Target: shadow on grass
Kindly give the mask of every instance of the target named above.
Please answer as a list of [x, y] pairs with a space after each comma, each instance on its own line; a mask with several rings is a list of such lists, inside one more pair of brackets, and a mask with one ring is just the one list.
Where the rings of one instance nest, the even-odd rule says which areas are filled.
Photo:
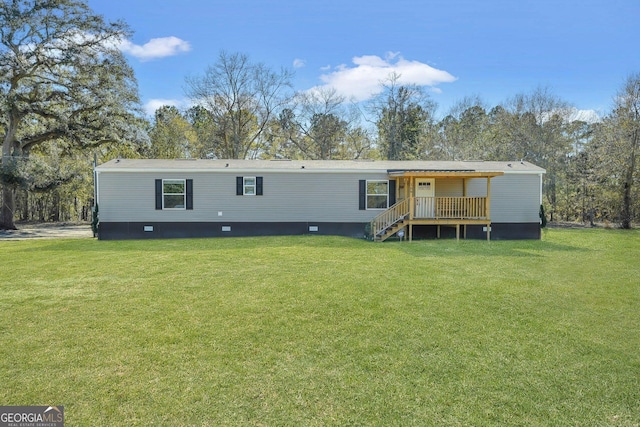
[[552, 252], [585, 252], [589, 250], [579, 246], [545, 241], [515, 240], [486, 242], [478, 240], [455, 241], [429, 240], [431, 241], [407, 242], [394, 242], [390, 244], [411, 256], [418, 257], [455, 256], [457, 257], [478, 256], [523, 257], [543, 257]]
[[[593, 232], [581, 230], [555, 231], [552, 235], [545, 233], [542, 240], [501, 240], [488, 242], [484, 240], [465, 240], [441, 239], [437, 240], [391, 241], [376, 243], [362, 239], [334, 236], [307, 235], [297, 236], [226, 237], [218, 238], [164, 239], [134, 240], [116, 240], [102, 241], [94, 239], [66, 239], [26, 240], [12, 242], [4, 247], [14, 252], [47, 251], [76, 251], [85, 252], [124, 253], [157, 252], [195, 252], [240, 251], [262, 249], [289, 249], [302, 251], [312, 248], [332, 248], [344, 250], [365, 251], [372, 252], [374, 256], [382, 256], [390, 251], [399, 250], [412, 257], [460, 256], [477, 256], [542, 257], [549, 253], [564, 252], [589, 252], [592, 248], [594, 234], [604, 237], [610, 234], [602, 230]], [[613, 233], [615, 238], [620, 233]]]
[[128, 240], [116, 240], [102, 241], [95, 239], [76, 240], [72, 239], [27, 240], [11, 242], [12, 252], [56, 251], [106, 252], [111, 253], [115, 251], [122, 252], [185, 252], [222, 251], [289, 248], [298, 248], [302, 250], [310, 248], [327, 248], [360, 249], [375, 248], [379, 246], [365, 240], [338, 236], [301, 235], [303, 236], [274, 236], [209, 238]]

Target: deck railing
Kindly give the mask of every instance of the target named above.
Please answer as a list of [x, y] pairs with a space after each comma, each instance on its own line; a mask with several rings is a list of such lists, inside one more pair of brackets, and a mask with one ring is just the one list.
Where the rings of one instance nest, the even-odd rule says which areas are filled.
[[410, 213], [410, 199], [405, 199], [400, 201], [375, 217], [371, 222], [371, 235], [376, 236], [381, 232], [392, 226], [402, 219], [404, 218], [408, 218]]
[[413, 197], [400, 201], [375, 217], [371, 222], [371, 236], [377, 236], [403, 219], [411, 220], [416, 219], [458, 219], [462, 220], [477, 219], [487, 219], [487, 197]]
[[487, 215], [486, 197], [415, 197], [415, 208], [413, 218], [453, 219], [486, 219]]

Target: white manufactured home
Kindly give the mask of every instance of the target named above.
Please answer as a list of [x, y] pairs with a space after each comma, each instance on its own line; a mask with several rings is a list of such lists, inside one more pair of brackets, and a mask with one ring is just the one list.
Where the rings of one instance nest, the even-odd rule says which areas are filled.
[[445, 237], [495, 239], [540, 239], [540, 207], [542, 200], [542, 176], [546, 170], [526, 162], [362, 161], [217, 160], [174, 160], [116, 159], [96, 167], [96, 200], [99, 211], [99, 239], [121, 239], [316, 234], [368, 237], [379, 242], [398, 234], [408, 239]]

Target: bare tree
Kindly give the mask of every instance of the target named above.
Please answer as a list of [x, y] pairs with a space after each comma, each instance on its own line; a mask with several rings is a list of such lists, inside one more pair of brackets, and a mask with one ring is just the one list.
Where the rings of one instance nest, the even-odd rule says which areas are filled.
[[279, 72], [274, 72], [262, 63], [252, 63], [247, 55], [222, 51], [214, 65], [208, 67], [203, 76], [186, 77], [186, 94], [193, 102], [206, 110], [215, 128], [209, 155], [213, 157], [242, 159], [257, 155], [259, 139], [269, 122], [288, 101], [287, 89], [291, 87], [292, 73], [284, 69]]
[[359, 112], [355, 107], [351, 108], [345, 104], [345, 98], [337, 93], [334, 88], [321, 88], [305, 92], [298, 93], [294, 100], [294, 105], [280, 115], [280, 127], [287, 140], [299, 150], [302, 158], [325, 160], [334, 159], [352, 159], [361, 157], [367, 150], [369, 139], [365, 138], [366, 132], [358, 126]]
[[596, 141], [598, 145], [599, 175], [605, 180], [617, 187], [615, 192], [618, 196], [619, 216], [622, 228], [631, 228], [634, 217], [634, 204], [637, 205], [637, 187], [639, 178], [637, 171], [640, 153], [640, 73], [636, 73], [629, 76], [615, 98], [613, 111], [605, 118], [602, 125], [598, 128]]
[[633, 217], [632, 206], [633, 206], [632, 199], [633, 190], [636, 179], [636, 172], [640, 150], [640, 72], [629, 76], [622, 90], [618, 95], [614, 113], [617, 115], [620, 121], [622, 136], [626, 142], [627, 147], [627, 152], [624, 170], [622, 216], [622, 227], [627, 229], [631, 228], [631, 222]]
[[550, 219], [554, 221], [558, 200], [558, 182], [566, 168], [566, 156], [571, 150], [572, 141], [567, 134], [565, 127], [573, 111], [568, 103], [555, 95], [546, 87], [538, 87], [530, 93], [516, 95], [504, 104], [504, 108], [509, 114], [503, 116], [506, 120], [502, 125], [502, 130], [509, 137], [509, 148], [507, 152], [513, 160], [524, 159], [545, 168], [547, 172], [544, 177], [544, 194], [551, 207], [549, 211]]

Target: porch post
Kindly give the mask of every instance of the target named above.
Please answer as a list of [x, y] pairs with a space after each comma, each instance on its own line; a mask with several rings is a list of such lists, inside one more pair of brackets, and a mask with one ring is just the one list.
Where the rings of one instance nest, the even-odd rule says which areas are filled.
[[490, 177], [487, 177], [487, 193], [486, 212], [486, 216], [489, 221], [490, 219], [490, 204], [491, 192], [491, 188]]
[[491, 215], [490, 217], [491, 191], [490, 177], [487, 177], [487, 191], [486, 212], [486, 216], [488, 221], [487, 224], [487, 241], [490, 241]]
[[408, 200], [410, 196], [409, 189], [409, 185], [410, 185], [408, 181], [410, 181], [405, 177], [403, 177], [404, 189], [404, 198]]
[[414, 205], [414, 196], [413, 198], [414, 192], [414, 176], [410, 177], [409, 186], [409, 192], [410, 196], [409, 200], [410, 208], [410, 215], [409, 219], [412, 220], [414, 219], [415, 208]]

